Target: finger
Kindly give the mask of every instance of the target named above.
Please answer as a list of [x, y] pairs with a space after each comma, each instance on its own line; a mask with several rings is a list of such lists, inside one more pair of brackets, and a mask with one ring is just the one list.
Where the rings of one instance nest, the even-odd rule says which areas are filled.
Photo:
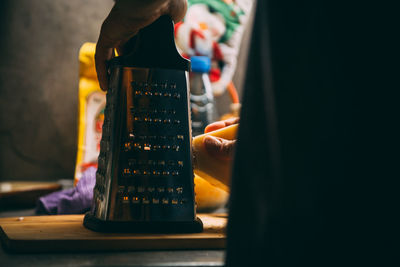
[[219, 121], [212, 123], [207, 126], [206, 127], [204, 131], [204, 133], [209, 133], [209, 132], [217, 130], [225, 127], [225, 122], [223, 121]]
[[106, 63], [109, 60], [113, 57], [113, 49], [111, 48], [100, 47], [98, 45], [96, 48], [95, 61], [95, 63], [97, 75], [99, 82], [100, 87], [103, 91], [107, 91], [108, 89], [108, 75]]
[[203, 141], [205, 148], [210, 155], [217, 158], [225, 160], [229, 160], [233, 158], [234, 149], [236, 141], [237, 140], [228, 140], [212, 136], [206, 136], [203, 140]]
[[210, 124], [205, 128], [204, 132], [206, 133], [220, 129], [231, 125], [239, 123], [239, 117], [235, 118], [231, 118], [223, 121], [218, 121]]
[[108, 89], [108, 74], [106, 62], [113, 57], [114, 53], [113, 54], [114, 49], [117, 45], [116, 39], [111, 37], [109, 33], [111, 29], [112, 21], [114, 20], [112, 15], [113, 9], [109, 15], [103, 23], [101, 29], [97, 44], [96, 43], [95, 60], [95, 64], [97, 75], [99, 82], [100, 88], [105, 91]]
[[137, 31], [136, 25], [139, 23], [132, 22], [128, 22], [121, 18], [119, 14], [117, 9], [114, 7], [108, 16], [103, 23], [101, 29], [97, 44], [96, 45], [95, 62], [97, 74], [100, 86], [102, 90], [106, 91], [108, 88], [108, 82], [107, 61], [114, 57], [114, 48], [120, 47], [121, 41], [127, 40], [134, 35]]
[[175, 23], [176, 23], [182, 20], [184, 17], [186, 13], [187, 9], [187, 0], [180, 0], [176, 1], [170, 1], [169, 7], [167, 12], [165, 13], [168, 14], [169, 14]]
[[135, 32], [128, 36], [127, 36], [119, 42], [119, 44], [116, 48], [119, 57], [120, 56], [121, 56], [131, 52], [135, 50], [135, 46], [138, 44], [137, 39], [133, 38], [138, 32]]

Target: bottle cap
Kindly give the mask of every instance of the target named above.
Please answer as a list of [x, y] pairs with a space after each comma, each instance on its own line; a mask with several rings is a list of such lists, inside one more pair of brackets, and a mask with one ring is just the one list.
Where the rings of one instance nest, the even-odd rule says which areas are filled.
[[211, 65], [211, 61], [209, 57], [205, 56], [193, 56], [189, 59], [191, 60], [191, 64], [192, 72], [208, 73], [210, 71]]

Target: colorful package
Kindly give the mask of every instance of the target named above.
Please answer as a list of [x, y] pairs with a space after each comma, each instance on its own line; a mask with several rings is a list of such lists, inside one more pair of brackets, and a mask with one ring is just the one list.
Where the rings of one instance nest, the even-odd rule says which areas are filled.
[[106, 100], [105, 93], [100, 89], [95, 68], [94, 58], [95, 48], [95, 43], [84, 43], [79, 52], [80, 71], [79, 74], [79, 109], [78, 142], [78, 150], [76, 162], [75, 177], [74, 183], [76, 184], [81, 177], [83, 172], [88, 168], [92, 166], [97, 167], [97, 159], [100, 149], [100, 143], [102, 131], [102, 126], [104, 118], [104, 111]]

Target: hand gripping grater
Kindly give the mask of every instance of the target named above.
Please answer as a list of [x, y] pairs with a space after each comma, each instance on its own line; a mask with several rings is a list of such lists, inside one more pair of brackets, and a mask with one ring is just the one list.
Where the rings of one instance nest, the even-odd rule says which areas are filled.
[[162, 16], [151, 25], [141, 30], [138, 35], [129, 41], [134, 47], [133, 51], [129, 54], [112, 59], [109, 63], [110, 79], [106, 105], [102, 139], [100, 145], [100, 150], [92, 210], [85, 215], [84, 224], [89, 229], [105, 232], [202, 232], [202, 222], [196, 217], [194, 195], [194, 187], [192, 163], [191, 132], [187, 75], [190, 68], [190, 62], [179, 55], [175, 47], [173, 22], [169, 16]]

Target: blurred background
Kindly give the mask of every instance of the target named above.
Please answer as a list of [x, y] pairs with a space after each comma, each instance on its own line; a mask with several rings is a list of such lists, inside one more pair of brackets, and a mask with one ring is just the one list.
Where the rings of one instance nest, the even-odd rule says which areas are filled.
[[[0, 5], [0, 50], [2, 54], [0, 62], [0, 181], [20, 180], [31, 181], [50, 181], [62, 179], [73, 179], [74, 175], [77, 151], [78, 119], [79, 62], [78, 57], [80, 47], [86, 42], [96, 42], [101, 25], [113, 4], [113, 0], [1, 0]], [[243, 81], [246, 63], [250, 31], [244, 30], [238, 57], [238, 62], [233, 79], [240, 96], [243, 89]], [[229, 111], [230, 99], [225, 91], [216, 101], [216, 108], [221, 115]], [[251, 18], [244, 29], [251, 27]]]

